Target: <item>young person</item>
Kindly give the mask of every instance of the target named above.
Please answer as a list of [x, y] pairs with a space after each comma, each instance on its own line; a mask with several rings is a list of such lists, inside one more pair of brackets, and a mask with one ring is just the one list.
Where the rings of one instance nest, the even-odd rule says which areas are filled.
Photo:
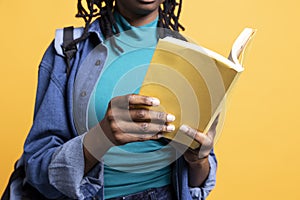
[[[76, 44], [78, 49], [74, 57], [67, 63], [60, 49], [61, 41], [57, 37], [47, 50], [40, 64], [33, 124], [25, 143], [23, 156], [19, 162], [25, 164], [25, 185], [32, 190], [32, 194], [39, 193], [49, 199], [158, 199], [163, 200], [176, 199], [180, 200], [199, 199], [205, 199], [215, 185], [216, 159], [212, 149], [214, 140], [216, 121], [206, 136], [191, 127], [183, 126], [182, 130], [189, 136], [194, 138], [202, 147], [196, 151], [186, 150], [184, 153], [169, 145], [161, 137], [161, 133], [175, 130], [171, 123], [176, 119], [171, 113], [160, 112], [151, 110], [153, 106], [159, 105], [159, 98], [138, 95], [134, 86], [141, 81], [149, 63], [159, 37], [171, 36], [185, 39], [176, 32], [183, 28], [178, 21], [182, 3], [175, 0], [87, 0], [87, 9], [82, 6], [81, 0], [78, 0], [78, 17], [84, 18], [86, 25], [80, 37], [75, 39], [70, 45]], [[137, 80], [130, 79], [124, 82], [125, 89], [118, 91], [114, 90], [121, 78], [130, 73], [137, 66], [145, 66], [138, 69], [139, 73], [133, 75]], [[98, 18], [92, 22], [93, 17]], [[134, 82], [133, 86], [129, 85]]]

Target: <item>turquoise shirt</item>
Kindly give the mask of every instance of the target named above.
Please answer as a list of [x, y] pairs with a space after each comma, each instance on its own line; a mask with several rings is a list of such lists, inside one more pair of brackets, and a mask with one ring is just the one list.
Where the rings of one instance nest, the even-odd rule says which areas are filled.
[[[146, 73], [157, 43], [158, 38], [157, 31], [157, 19], [150, 23], [140, 27], [133, 27], [119, 14], [115, 12], [115, 17], [121, 34], [115, 38], [117, 45], [123, 49], [123, 52], [118, 51], [108, 40], [104, 42], [108, 50], [108, 59], [106, 62], [90, 100], [88, 109], [88, 126], [92, 127], [102, 120], [105, 114], [109, 101], [114, 97], [134, 93], [138, 93]], [[113, 147], [104, 155], [104, 190], [106, 199], [130, 194], [142, 191], [151, 188], [164, 186], [170, 184], [171, 169], [170, 165], [175, 156], [175, 152], [173, 148], [168, 145], [166, 146], [158, 141], [150, 141], [129, 143], [125, 145]]]

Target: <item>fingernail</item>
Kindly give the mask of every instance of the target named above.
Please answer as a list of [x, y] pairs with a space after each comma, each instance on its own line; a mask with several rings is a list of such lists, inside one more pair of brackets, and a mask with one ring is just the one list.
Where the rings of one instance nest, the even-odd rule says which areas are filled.
[[167, 122], [172, 122], [176, 120], [174, 119], [176, 119], [174, 115], [170, 114], [167, 114]]
[[170, 132], [175, 130], [175, 126], [171, 124], [172, 125], [168, 125], [166, 129], [167, 129], [168, 132]]
[[157, 138], [159, 139], [163, 137], [163, 134], [157, 134]]
[[153, 96], [150, 100], [152, 104], [152, 106], [156, 106], [160, 105], [160, 100], [156, 98], [153, 98]]
[[186, 133], [189, 131], [189, 127], [185, 125], [181, 125], [179, 129], [180, 130]]

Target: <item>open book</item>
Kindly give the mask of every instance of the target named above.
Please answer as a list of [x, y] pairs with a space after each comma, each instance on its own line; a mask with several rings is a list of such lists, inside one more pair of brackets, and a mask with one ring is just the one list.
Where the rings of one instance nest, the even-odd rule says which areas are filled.
[[177, 129], [170, 133], [164, 133], [164, 137], [186, 145], [194, 149], [200, 145], [191, 138], [180, 132], [179, 128], [183, 123], [199, 130], [200, 132], [207, 133], [214, 120], [221, 111], [227, 96], [230, 92], [240, 74], [244, 69], [241, 62], [241, 59], [246, 46], [256, 31], [250, 28], [245, 28], [235, 41], [232, 47], [229, 59], [215, 52], [195, 44], [169, 37], [159, 40], [151, 62], [140, 91], [140, 94], [159, 98], [162, 104], [155, 109], [175, 115], [176, 119], [173, 123]]

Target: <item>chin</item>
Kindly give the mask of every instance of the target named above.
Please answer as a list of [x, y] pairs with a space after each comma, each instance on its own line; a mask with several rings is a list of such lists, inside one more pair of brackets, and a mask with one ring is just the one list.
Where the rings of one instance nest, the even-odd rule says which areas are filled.
[[160, 5], [163, 1], [164, 0], [116, 0], [116, 2], [118, 6], [119, 9], [125, 11], [125, 12], [137, 15], [147, 15], [157, 11]]
[[160, 3], [161, 1], [154, 0], [148, 1], [150, 0], [135, 0], [138, 2], [135, 6], [136, 8], [136, 12], [140, 14], [149, 14], [147, 13], [152, 12], [156, 10], [157, 10], [161, 3]]

